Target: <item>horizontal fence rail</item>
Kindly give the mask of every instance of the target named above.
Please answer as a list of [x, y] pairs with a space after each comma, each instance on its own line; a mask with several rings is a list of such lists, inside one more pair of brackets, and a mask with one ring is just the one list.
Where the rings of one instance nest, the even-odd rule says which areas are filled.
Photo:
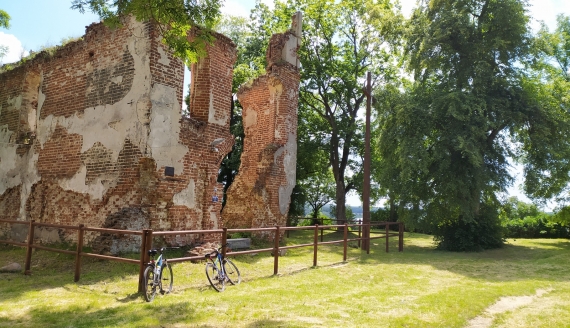
[[[139, 278], [138, 291], [142, 292], [144, 288], [144, 270], [150, 259], [147, 251], [152, 248], [153, 237], [160, 236], [202, 234], [221, 234], [222, 253], [226, 256], [232, 256], [268, 252], [272, 252], [274, 259], [274, 275], [278, 275], [280, 251], [290, 249], [306, 247], [313, 247], [313, 266], [317, 266], [318, 260], [318, 246], [322, 245], [337, 244], [343, 244], [343, 263], [347, 260], [348, 242], [357, 241], [359, 246], [366, 238], [362, 236], [362, 227], [369, 227], [384, 226], [385, 230], [383, 235], [368, 238], [368, 240], [385, 238], [385, 250], [389, 253], [389, 238], [398, 236], [398, 251], [403, 252], [403, 237], [404, 227], [402, 222], [375, 222], [367, 224], [352, 224], [320, 225], [316, 224], [312, 226], [283, 227], [277, 226], [273, 227], [255, 228], [199, 230], [167, 231], [154, 231], [150, 229], [143, 229], [142, 231], [87, 227], [82, 224], [75, 226], [70, 226], [29, 221], [21, 221], [0, 219], [0, 223], [28, 226], [27, 243], [22, 243], [9, 240], [0, 240], [1, 243], [17, 246], [26, 247], [25, 274], [30, 274], [32, 250], [36, 249], [66, 254], [75, 255], [75, 282], [79, 281], [81, 269], [81, 257], [88, 257], [134, 264], [139, 265]], [[85, 231], [98, 232], [113, 234], [141, 236], [140, 259], [131, 259], [86, 252], [83, 252], [84, 235]], [[36, 227], [44, 227], [77, 231], [77, 243], [75, 251], [60, 249], [34, 244], [34, 231]], [[238, 232], [273, 232], [273, 247], [260, 249], [227, 252], [226, 246], [228, 234]], [[298, 230], [313, 230], [313, 243], [280, 246], [281, 234]], [[323, 236], [323, 230], [335, 229], [343, 232], [343, 238], [338, 240], [324, 241]], [[192, 256], [168, 259], [169, 263], [176, 263], [188, 261], [204, 260], [206, 256]], [[348, 238], [349, 228], [358, 227], [358, 238]], [[398, 226], [398, 232], [390, 232], [390, 226]], [[367, 254], [370, 251], [368, 242]]]

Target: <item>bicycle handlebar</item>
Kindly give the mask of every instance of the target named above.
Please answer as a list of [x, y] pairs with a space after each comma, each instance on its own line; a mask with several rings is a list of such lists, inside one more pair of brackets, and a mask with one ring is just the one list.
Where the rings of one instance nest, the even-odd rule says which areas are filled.
[[205, 255], [206, 258], [210, 258], [212, 256], [217, 256], [220, 252], [221, 254], [221, 251], [223, 247], [226, 247], [230, 244], [228, 243], [227, 243], [223, 246], [221, 246], [216, 249], [212, 252], [208, 254]]

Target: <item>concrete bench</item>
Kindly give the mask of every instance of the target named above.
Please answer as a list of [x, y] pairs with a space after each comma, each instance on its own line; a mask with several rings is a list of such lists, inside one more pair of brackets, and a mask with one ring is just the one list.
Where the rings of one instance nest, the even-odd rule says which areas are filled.
[[249, 249], [251, 245], [251, 239], [249, 238], [236, 238], [234, 239], [227, 239], [228, 247], [233, 250], [240, 250]]

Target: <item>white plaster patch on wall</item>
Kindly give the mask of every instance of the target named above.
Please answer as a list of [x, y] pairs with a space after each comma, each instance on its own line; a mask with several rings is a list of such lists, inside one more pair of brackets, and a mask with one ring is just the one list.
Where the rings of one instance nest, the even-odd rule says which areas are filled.
[[123, 76], [115, 76], [110, 79], [111, 81], [112, 82], [116, 84], [121, 84], [123, 80]]
[[[69, 133], [80, 134], [83, 138], [82, 153], [92, 147], [94, 143], [100, 142], [107, 148], [113, 150], [113, 159], [117, 160], [119, 153], [123, 148], [125, 139], [129, 140], [140, 148], [143, 153], [147, 140], [148, 132], [143, 124], [139, 122], [136, 109], [136, 103], [150, 93], [150, 67], [148, 57], [148, 49], [150, 49], [150, 43], [147, 38], [141, 38], [146, 32], [143, 24], [133, 19], [129, 19], [128, 24], [130, 29], [134, 31], [132, 36], [127, 41], [127, 47], [134, 60], [134, 72], [133, 85], [124, 98], [112, 105], [103, 105], [95, 107], [86, 108], [83, 114], [77, 114], [69, 118], [48, 116], [44, 120], [39, 121], [38, 138], [42, 146], [49, 138], [55, 130], [56, 125], [60, 125], [67, 129]], [[38, 102], [38, 116], [45, 97], [40, 91]], [[92, 69], [91, 64], [87, 63], [87, 70]], [[104, 64], [98, 62], [99, 66]]]
[[163, 65], [168, 66], [170, 65], [170, 61], [162, 46], [160, 44], [158, 47], [158, 52], [160, 55], [158, 62], [159, 63]]
[[219, 225], [218, 221], [218, 217], [216, 213], [213, 209], [211, 205], [209, 208], [210, 216], [210, 221], [212, 224], [212, 229], [218, 229]]
[[[112, 151], [112, 160], [117, 161], [120, 151], [124, 148], [125, 139], [128, 139], [144, 153], [148, 136], [148, 128], [139, 121], [136, 108], [137, 100], [147, 97], [150, 92], [150, 68], [147, 51], [150, 47], [150, 42], [145, 38], [135, 37], [145, 34], [144, 25], [131, 19], [128, 23], [135, 32], [127, 41], [128, 49], [134, 59], [134, 72], [133, 85], [124, 98], [112, 105], [104, 105], [86, 108], [83, 113], [78, 113], [68, 118], [50, 115], [44, 119], [39, 121], [38, 134], [37, 138], [42, 147], [53, 133], [58, 125], [64, 127], [68, 133], [79, 134], [84, 138], [81, 152], [85, 152], [98, 142]], [[64, 189], [87, 194], [96, 199], [101, 199], [107, 188], [103, 186], [99, 180], [87, 186], [85, 182], [86, 169], [83, 165], [80, 171], [71, 179], [59, 181], [59, 185]], [[40, 89], [38, 109], [45, 99]]]
[[21, 220], [26, 220], [26, 203], [31, 193], [32, 186], [42, 179], [41, 178], [38, 173], [37, 169], [37, 165], [39, 154], [35, 153], [28, 152], [22, 160], [25, 164], [25, 170], [21, 174], [22, 185], [21, 189], [20, 200], [20, 207], [19, 216]]
[[256, 125], [257, 125], [257, 111], [251, 108], [247, 108], [244, 110], [243, 119], [243, 123], [246, 129], [247, 128], [252, 127]]
[[48, 138], [52, 135], [55, 130], [55, 128], [57, 123], [57, 119], [51, 114], [44, 119], [38, 121], [38, 128], [36, 136], [36, 140], [40, 143], [41, 148], [43, 149], [44, 144], [47, 142]]
[[[20, 157], [16, 153], [17, 145], [7, 144], [0, 148], [0, 158], [1, 162], [0, 169], [0, 195], [4, 193], [8, 189], [16, 186], [21, 184], [20, 170], [20, 166], [22, 163]], [[4, 139], [7, 133], [1, 133], [5, 131], [3, 126], [0, 130], [0, 140]]]
[[297, 150], [296, 137], [294, 133], [290, 133], [286, 144], [277, 151], [274, 155], [274, 163], [277, 163], [278, 158], [282, 155], [283, 157], [283, 168], [286, 178], [286, 185], [279, 186], [279, 205], [282, 216], [286, 214], [290, 201], [290, 196], [296, 183], [296, 168]]
[[175, 174], [179, 174], [183, 171], [184, 167], [183, 159], [188, 150], [186, 146], [179, 143], [180, 124], [181, 114], [180, 104], [176, 99], [176, 92], [173, 88], [159, 84], [155, 84], [151, 92], [151, 97], [152, 107], [149, 138], [148, 143], [152, 151], [152, 155], [157, 164], [157, 168], [164, 166], [174, 167]]
[[9, 104], [8, 108], [12, 107], [12, 109], [16, 110], [20, 110], [22, 102], [22, 95], [18, 95], [18, 96], [12, 98], [8, 98], [7, 100], [8, 106]]
[[195, 182], [192, 178], [186, 188], [182, 190], [178, 193], [174, 195], [173, 200], [174, 205], [180, 205], [185, 206], [191, 209], [195, 209], [196, 205], [195, 192]]
[[95, 182], [88, 185], [85, 184], [86, 175], [87, 171], [85, 166], [83, 164], [77, 173], [70, 179], [62, 179], [58, 181], [60, 187], [65, 190], [70, 190], [81, 193], [85, 194], [89, 194], [92, 198], [98, 200], [102, 199], [104, 193], [106, 189], [99, 180]]
[[13, 132], [8, 129], [8, 125], [6, 124], [0, 126], [0, 142], [5, 143], [9, 143], [10, 138]]
[[210, 90], [210, 92], [208, 120], [209, 123], [216, 124], [221, 126], [225, 126], [226, 125], [229, 118], [227, 109], [221, 109], [220, 113], [217, 114], [221, 114], [219, 119], [216, 119], [216, 109], [214, 105], [214, 97], [213, 90]]
[[[276, 100], [278, 102], [279, 102], [279, 98], [281, 95], [283, 90], [283, 86], [281, 82], [278, 79], [274, 78], [269, 81], [268, 86], [270, 97], [269, 102], [270, 100], [270, 104], [274, 104]], [[278, 105], [280, 103], [277, 103], [277, 107]]]

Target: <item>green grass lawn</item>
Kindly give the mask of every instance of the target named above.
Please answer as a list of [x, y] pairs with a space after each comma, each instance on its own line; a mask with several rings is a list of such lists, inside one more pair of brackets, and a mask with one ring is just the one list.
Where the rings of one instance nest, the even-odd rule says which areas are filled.
[[[85, 258], [83, 262], [81, 281], [73, 283], [74, 265], [72, 256], [43, 251], [34, 252], [32, 259], [32, 275], [0, 273], [0, 327], [291, 327], [465, 327], [476, 316], [490, 317], [485, 310], [503, 297], [536, 295], [537, 290], [549, 291], [528, 304], [512, 310], [491, 315], [492, 327], [570, 327], [570, 240], [509, 240], [505, 248], [478, 253], [450, 253], [435, 250], [430, 235], [406, 234], [404, 252], [397, 252], [397, 238], [391, 239], [391, 253], [384, 253], [384, 239], [373, 240], [370, 255], [360, 251], [353, 243], [349, 249], [348, 262], [342, 263], [342, 245], [328, 245], [319, 247], [318, 267], [312, 269], [313, 253], [312, 247], [290, 250], [279, 261], [279, 276], [273, 276], [273, 258], [267, 253], [239, 256], [234, 259], [242, 274], [242, 284], [228, 287], [222, 294], [209, 287], [204, 272], [204, 263], [195, 264], [187, 262], [174, 265], [174, 291], [168, 295], [158, 295], [152, 303], [147, 303], [137, 291], [138, 267], [133, 265]], [[0, 246], [0, 267], [15, 261], [23, 265], [25, 254], [24, 248]], [[288, 245], [312, 242], [312, 231], [296, 231], [287, 240]], [[338, 238], [339, 234], [328, 232], [327, 239]]]

